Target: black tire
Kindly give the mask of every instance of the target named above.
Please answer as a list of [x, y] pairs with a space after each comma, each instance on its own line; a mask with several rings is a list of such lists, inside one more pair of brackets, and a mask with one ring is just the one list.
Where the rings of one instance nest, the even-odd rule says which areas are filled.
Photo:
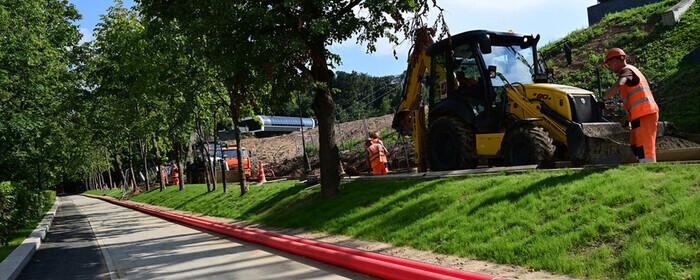
[[431, 170], [437, 171], [466, 169], [475, 168], [477, 164], [477, 160], [474, 135], [470, 127], [459, 118], [452, 116], [444, 116], [438, 118], [430, 124], [428, 135], [427, 148], [428, 159]]
[[544, 128], [530, 125], [521, 125], [513, 128], [506, 133], [502, 150], [505, 162], [508, 166], [529, 165], [536, 164], [541, 168], [548, 168], [553, 166], [554, 160], [554, 155], [556, 148], [550, 135]]

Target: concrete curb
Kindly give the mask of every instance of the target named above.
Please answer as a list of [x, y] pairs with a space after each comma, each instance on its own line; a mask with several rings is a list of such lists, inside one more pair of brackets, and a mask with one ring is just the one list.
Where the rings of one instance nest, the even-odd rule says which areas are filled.
[[[350, 176], [341, 179], [346, 182], [360, 180], [381, 180], [404, 179], [429, 179], [453, 177], [461, 177], [480, 176], [498, 174], [502, 173], [509, 174], [533, 171], [537, 169], [537, 165], [527, 165], [523, 166], [499, 167], [473, 169], [449, 171], [435, 171], [404, 174], [394, 174], [378, 176]], [[546, 168], [541, 170], [547, 170]]]
[[17, 278], [24, 268], [29, 262], [34, 254], [40, 246], [42, 241], [46, 236], [60, 203], [57, 197], [51, 209], [46, 214], [35, 230], [16, 248], [0, 263], [0, 280], [13, 280]]
[[663, 25], [668, 26], [673, 26], [679, 23], [684, 13], [688, 11], [688, 10], [696, 0], [683, 0], [665, 12], [662, 16], [662, 21]]

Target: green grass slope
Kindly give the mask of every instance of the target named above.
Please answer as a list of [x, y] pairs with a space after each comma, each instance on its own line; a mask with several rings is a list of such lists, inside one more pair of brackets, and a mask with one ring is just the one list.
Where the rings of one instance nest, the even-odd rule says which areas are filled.
[[285, 182], [252, 187], [251, 192], [240, 198], [238, 193], [207, 193], [204, 185], [188, 185], [184, 193], [171, 188], [164, 192], [156, 190], [133, 196], [131, 200], [216, 216], [256, 221], [275, 226], [304, 229], [347, 235], [425, 250], [594, 278], [629, 279], [700, 279], [700, 206], [700, 165], [678, 165], [661, 164], [575, 171], [530, 172], [526, 174], [416, 181], [405, 180], [344, 183], [338, 196], [328, 199], [321, 198], [317, 187], [307, 188], [294, 182]]
[[[617, 47], [625, 49], [629, 56], [629, 60], [643, 71], [652, 84], [655, 96], [661, 107], [661, 119], [675, 122], [682, 129], [688, 132], [700, 133], [700, 114], [696, 114], [700, 101], [700, 74], [700, 65], [681, 61], [687, 54], [700, 46], [700, 3], [695, 2], [679, 24], [673, 27], [665, 27], [660, 23], [661, 15], [665, 10], [679, 2], [678, 0], [666, 0], [660, 2], [609, 15], [600, 22], [588, 28], [573, 32], [559, 41], [549, 44], [542, 48], [542, 53], [548, 58], [548, 64], [554, 68], [559, 83], [572, 85], [597, 91], [597, 81], [594, 69], [599, 66], [607, 49]], [[574, 63], [566, 66], [563, 54], [563, 42], [568, 42], [573, 48]], [[602, 86], [605, 91], [615, 80], [614, 76], [605, 69], [602, 69]]]

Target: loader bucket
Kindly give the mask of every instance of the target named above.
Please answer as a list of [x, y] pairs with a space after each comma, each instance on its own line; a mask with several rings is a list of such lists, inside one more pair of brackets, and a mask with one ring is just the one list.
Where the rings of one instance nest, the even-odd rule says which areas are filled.
[[628, 143], [629, 135], [629, 131], [623, 128], [621, 124], [612, 122], [604, 122], [600, 123], [572, 123], [567, 129], [567, 142], [571, 159], [576, 162], [588, 164], [608, 164], [633, 163], [637, 161]]

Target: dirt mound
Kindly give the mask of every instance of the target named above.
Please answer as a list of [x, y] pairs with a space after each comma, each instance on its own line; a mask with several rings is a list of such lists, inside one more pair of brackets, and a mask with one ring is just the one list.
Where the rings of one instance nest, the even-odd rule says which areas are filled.
[[669, 150], [687, 148], [700, 147], [700, 144], [687, 140], [680, 138], [669, 136], [663, 136], [657, 138], [656, 148], [659, 150]]
[[[254, 162], [261, 160], [278, 176], [286, 176], [299, 177], [303, 174], [302, 140], [300, 131], [289, 134], [266, 138], [246, 138], [241, 140], [241, 145], [251, 151]], [[352, 170], [362, 170], [364, 162], [361, 146], [353, 142], [366, 136], [366, 132], [380, 131], [391, 126], [393, 115], [386, 115], [378, 117], [337, 124], [336, 129], [336, 141], [341, 151], [341, 159], [346, 166], [346, 172], [356, 173]], [[317, 169], [319, 164], [317, 153], [318, 147], [318, 127], [304, 132], [304, 137], [310, 157], [310, 163], [313, 169]], [[255, 169], [258, 164], [253, 164]]]

